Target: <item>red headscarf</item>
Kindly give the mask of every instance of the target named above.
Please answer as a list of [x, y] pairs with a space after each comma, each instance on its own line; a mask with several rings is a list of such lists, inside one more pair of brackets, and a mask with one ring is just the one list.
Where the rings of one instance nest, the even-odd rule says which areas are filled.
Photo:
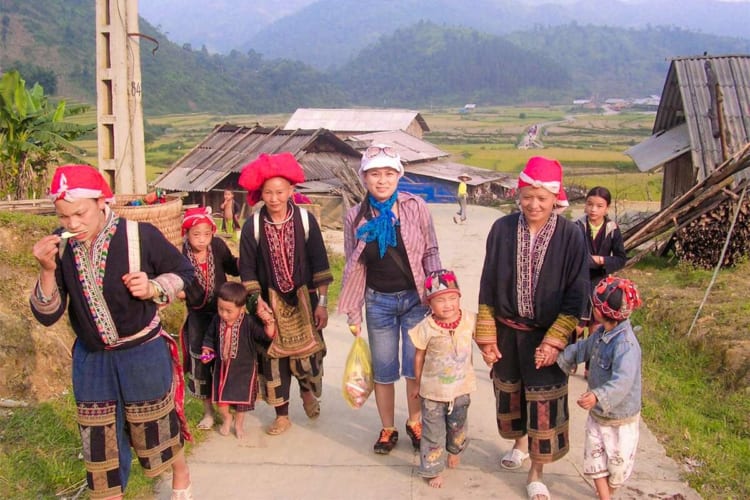
[[86, 198], [97, 199], [101, 197], [105, 198], [106, 203], [114, 201], [114, 196], [110, 188], [102, 174], [96, 169], [87, 165], [67, 165], [56, 168], [51, 184], [49, 196], [55, 201], [62, 199], [69, 201], [73, 201]]
[[182, 237], [184, 236], [190, 228], [202, 223], [208, 223], [212, 229], [212, 233], [216, 233], [217, 227], [211, 215], [211, 207], [196, 207], [194, 208], [187, 209], [184, 215], [181, 230]]
[[261, 198], [261, 191], [264, 184], [267, 180], [276, 177], [281, 177], [287, 179], [292, 185], [304, 182], [305, 178], [303, 169], [292, 154], [288, 152], [276, 154], [260, 154], [257, 159], [244, 166], [240, 175], [238, 183], [248, 191], [247, 197], [247, 201], [250, 206], [255, 205]]
[[559, 194], [562, 187], [562, 181], [563, 177], [561, 164], [556, 160], [538, 156], [530, 158], [522, 172], [519, 173], [518, 186], [519, 189], [526, 186], [543, 187], [555, 195]]

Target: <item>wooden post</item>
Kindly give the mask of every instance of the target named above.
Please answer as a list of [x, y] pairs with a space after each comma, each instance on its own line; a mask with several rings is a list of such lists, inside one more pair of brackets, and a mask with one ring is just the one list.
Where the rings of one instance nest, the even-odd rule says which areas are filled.
[[139, 38], [133, 35], [138, 33], [138, 17], [137, 0], [96, 0], [96, 45], [97, 133], [98, 167], [107, 178], [115, 194], [130, 194], [145, 193], [147, 189], [145, 166], [145, 153], [142, 108], [142, 93]]

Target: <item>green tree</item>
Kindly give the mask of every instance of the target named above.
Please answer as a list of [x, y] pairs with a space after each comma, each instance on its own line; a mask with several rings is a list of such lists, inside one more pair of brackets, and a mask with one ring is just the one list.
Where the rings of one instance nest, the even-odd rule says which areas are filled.
[[50, 164], [69, 159], [77, 160], [81, 150], [70, 142], [94, 129], [94, 125], [82, 125], [66, 122], [66, 117], [84, 112], [87, 106], [66, 107], [65, 101], [61, 101], [55, 106], [50, 105], [42, 87], [37, 83], [30, 90], [18, 71], [10, 71], [0, 77], [0, 197], [10, 196], [20, 199], [41, 192], [47, 181], [47, 172]]

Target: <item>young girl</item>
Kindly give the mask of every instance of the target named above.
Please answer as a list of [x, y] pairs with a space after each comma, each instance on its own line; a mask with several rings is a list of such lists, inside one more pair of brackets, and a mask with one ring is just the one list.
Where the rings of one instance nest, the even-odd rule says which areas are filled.
[[449, 468], [456, 468], [460, 461], [460, 453], [467, 447], [467, 415], [470, 402], [470, 393], [476, 390], [476, 380], [472, 364], [472, 343], [476, 322], [476, 315], [461, 308], [459, 288], [454, 273], [445, 269], [431, 273], [425, 280], [425, 292], [432, 314], [426, 317], [408, 333], [416, 349], [414, 364], [416, 383], [409, 397], [421, 400], [422, 430], [420, 445], [420, 466], [417, 474], [426, 478], [431, 487], [440, 488], [443, 482], [442, 475], [446, 461]]
[[244, 435], [244, 413], [253, 410], [257, 394], [257, 365], [255, 341], [266, 341], [275, 335], [275, 322], [269, 309], [258, 307], [258, 314], [263, 322], [263, 327], [254, 317], [244, 314], [248, 294], [244, 286], [237, 282], [225, 282], [218, 291], [218, 314], [212, 322], [203, 340], [201, 360], [205, 365], [215, 358], [214, 364], [212, 400], [217, 403], [222, 422], [219, 433], [225, 436], [229, 434], [233, 422], [230, 407], [235, 409], [234, 423], [236, 436], [240, 440]]
[[[624, 247], [624, 242], [617, 223], [608, 218], [608, 212], [611, 201], [611, 193], [604, 187], [598, 186], [591, 189], [586, 196], [585, 215], [576, 221], [583, 232], [588, 251], [589, 275], [591, 286], [589, 295], [600, 280], [624, 267], [627, 257]], [[578, 339], [583, 335], [584, 328], [588, 327], [589, 333], [594, 331], [597, 325], [591, 314], [591, 298], [589, 298], [580, 322], [576, 329]], [[586, 370], [587, 375], [589, 367], [587, 363]]]
[[639, 436], [639, 420], [641, 404], [641, 349], [628, 318], [633, 310], [642, 304], [637, 288], [630, 280], [613, 277], [608, 277], [599, 283], [593, 294], [593, 315], [600, 326], [586, 339], [567, 347], [556, 361], [564, 372], [569, 373], [579, 362], [593, 360], [589, 381], [589, 389], [581, 395], [577, 402], [580, 407], [589, 411], [584, 449], [584, 474], [593, 480], [600, 500], [608, 500], [632, 473]]
[[194, 396], [204, 401], [204, 415], [197, 427], [204, 430], [211, 429], [214, 423], [214, 415], [211, 399], [211, 365], [200, 362], [201, 351], [204, 335], [217, 312], [216, 293], [220, 286], [227, 281], [226, 274], [235, 276], [239, 274], [237, 260], [222, 239], [213, 237], [217, 228], [211, 216], [211, 210], [207, 207], [198, 207], [187, 210], [183, 219], [182, 232], [184, 238], [183, 253], [195, 268], [195, 277], [178, 297], [185, 299], [188, 311], [188, 315], [180, 333], [184, 364], [184, 370], [187, 375], [187, 387]]

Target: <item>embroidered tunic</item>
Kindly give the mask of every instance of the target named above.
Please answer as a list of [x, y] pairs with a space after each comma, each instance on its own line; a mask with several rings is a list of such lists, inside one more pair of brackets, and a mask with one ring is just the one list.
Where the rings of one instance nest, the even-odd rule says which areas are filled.
[[[201, 349], [204, 335], [217, 312], [216, 292], [227, 281], [226, 274], [235, 276], [239, 274], [237, 259], [221, 238], [213, 237], [208, 250], [207, 260], [203, 265], [192, 262], [196, 269], [195, 278], [185, 289], [188, 314], [181, 331], [181, 344], [183, 352], [183, 368], [187, 376], [187, 386], [191, 393], [202, 398], [210, 397], [211, 392], [210, 383], [210, 373], [211, 365], [205, 365], [200, 362]], [[186, 241], [183, 246], [183, 254], [193, 261], [192, 254]]]
[[203, 339], [203, 346], [213, 350], [216, 354], [214, 365], [212, 399], [215, 403], [248, 405], [252, 408], [255, 402], [257, 382], [257, 367], [255, 342], [267, 339], [264, 329], [256, 319], [245, 314], [233, 324], [228, 324], [217, 316], [213, 320]]
[[[523, 323], [534, 329], [549, 330], [561, 314], [575, 319], [573, 326], [579, 317], [587, 296], [588, 284], [585, 249], [581, 232], [575, 224], [559, 216], [539, 270], [534, 294], [531, 298], [533, 306], [533, 319], [522, 317], [519, 308], [519, 298], [517, 289], [518, 237], [519, 212], [502, 217], [494, 223], [487, 238], [486, 255], [480, 283], [477, 340], [480, 344], [492, 343], [496, 336], [495, 318], [508, 318]], [[561, 349], [567, 344], [566, 332], [548, 332], [548, 336], [553, 336], [554, 345], [562, 344]]]
[[[158, 321], [153, 323], [158, 306], [153, 300], [142, 300], [132, 296], [122, 280], [122, 276], [129, 273], [128, 245], [125, 220], [120, 218], [109, 245], [103, 271], [102, 293], [120, 339], [127, 341], [120, 347], [130, 347], [143, 343], [157, 335], [161, 328]], [[54, 309], [47, 309], [32, 297], [31, 306], [33, 314], [40, 323], [46, 326], [52, 325], [61, 318], [67, 307], [72, 328], [79, 340], [85, 344], [87, 351], [104, 351], [105, 346], [86, 300], [76, 264], [72, 245], [79, 243], [68, 240], [68, 246], [64, 251], [56, 269], [56, 281], [61, 300]], [[177, 249], [165, 239], [153, 225], [146, 223], [138, 223], [139, 230], [141, 271], [160, 284], [171, 300], [182, 287], [193, 279], [193, 268]], [[150, 325], [152, 330], [129, 344], [126, 339]]]

